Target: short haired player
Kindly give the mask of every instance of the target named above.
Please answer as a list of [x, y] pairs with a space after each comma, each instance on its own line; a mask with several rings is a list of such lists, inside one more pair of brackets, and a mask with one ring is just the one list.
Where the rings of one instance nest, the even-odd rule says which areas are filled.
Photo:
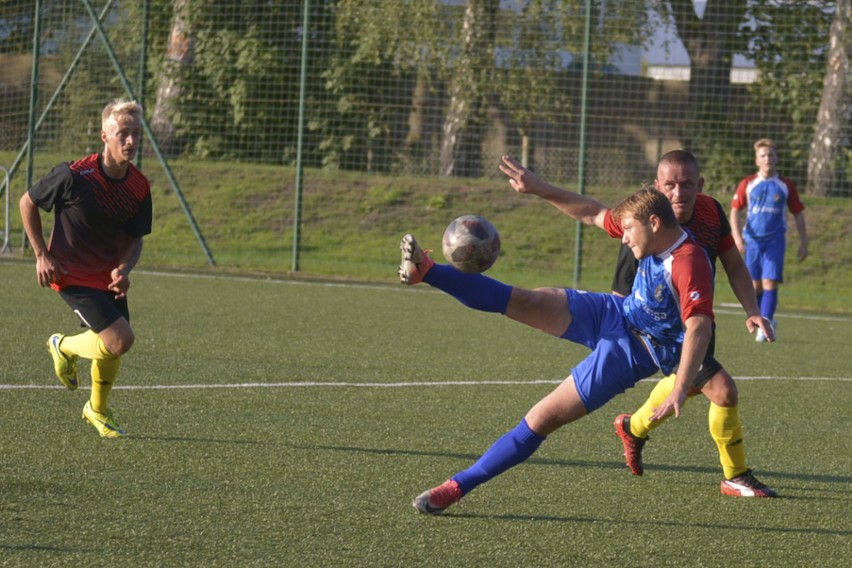
[[[127, 296], [130, 285], [129, 275], [141, 256], [143, 237], [152, 231], [152, 204], [149, 181], [131, 162], [136, 155], [141, 139], [142, 109], [136, 102], [116, 99], [105, 106], [102, 112], [102, 151], [73, 162], [59, 164], [25, 193], [20, 200], [20, 209], [26, 233], [36, 258], [36, 272], [40, 286], [54, 288], [76, 314], [86, 331], [75, 335], [52, 334], [47, 343], [56, 375], [66, 388], [73, 390], [78, 387], [77, 362], [79, 358], [92, 360], [91, 370], [92, 388], [90, 397], [84, 406], [82, 416], [105, 438], [123, 438], [126, 432], [116, 421], [108, 405], [111, 390], [119, 371], [121, 360], [133, 345], [135, 337], [130, 324]], [[55, 212], [49, 244], [44, 240], [40, 210]]]
[[[622, 298], [612, 294], [582, 292], [566, 288], [525, 289], [509, 286], [484, 275], [463, 273], [450, 266], [433, 263], [411, 234], [403, 236], [400, 278], [404, 284], [426, 283], [449, 294], [472, 309], [503, 314], [516, 321], [545, 332], [589, 347], [592, 351], [555, 390], [536, 403], [513, 429], [498, 439], [472, 466], [454, 475], [444, 483], [420, 494], [412, 503], [420, 513], [439, 514], [476, 487], [529, 458], [551, 432], [598, 409], [621, 392], [661, 369], [668, 373], [677, 367], [677, 379], [670, 395], [656, 410], [657, 418], [672, 412], [679, 414], [691, 382], [704, 358], [712, 333], [713, 311], [712, 269], [706, 253], [680, 228], [668, 199], [654, 188], [637, 191], [612, 211], [591, 198], [574, 194], [574, 202], [567, 212], [585, 223], [597, 226], [631, 247], [635, 256], [642, 259], [632, 295]], [[522, 193], [524, 172], [501, 167], [510, 177], [512, 186]]]
[[[772, 339], [770, 322], [762, 317], [751, 284], [749, 274], [735, 245], [721, 203], [702, 193], [704, 183], [697, 158], [686, 150], [674, 150], [663, 155], [659, 160], [654, 184], [671, 202], [679, 223], [707, 253], [715, 272], [716, 258], [721, 260], [731, 287], [747, 315], [746, 324], [749, 332], [766, 333]], [[709, 347], [700, 369], [691, 386], [690, 395], [704, 394], [709, 399], [708, 425], [719, 454], [724, 476], [719, 490], [726, 495], [749, 497], [775, 497], [777, 493], [755, 478], [746, 462], [743, 427], [739, 415], [738, 391], [734, 380], [715, 357], [715, 324]], [[614, 421], [615, 430], [622, 443], [627, 464], [634, 475], [641, 476], [644, 472], [642, 452], [651, 430], [660, 426], [668, 417], [652, 420], [655, 409], [671, 392], [676, 376], [670, 375], [659, 382], [641, 407], [632, 413], [619, 414]], [[546, 183], [512, 160], [511, 168], [525, 172], [524, 190], [541, 196], [563, 212], [564, 201], [570, 207], [573, 202], [573, 195]], [[630, 294], [636, 273], [637, 262], [629, 247], [621, 246], [612, 288], [615, 294], [626, 295]]]
[[[737, 247], [745, 256], [745, 261], [752, 278], [755, 292], [759, 300], [761, 314], [775, 325], [775, 313], [778, 301], [778, 288], [783, 279], [787, 227], [786, 220], [787, 210], [793, 215], [799, 238], [798, 261], [804, 260], [808, 254], [808, 240], [803, 206], [794, 183], [777, 172], [778, 156], [774, 140], [763, 138], [754, 143], [757, 172], [741, 180], [731, 203], [730, 222]], [[764, 333], [757, 332], [755, 339], [759, 342], [764, 342], [768, 339]], [[746, 221], [744, 229], [741, 221], [745, 211]]]

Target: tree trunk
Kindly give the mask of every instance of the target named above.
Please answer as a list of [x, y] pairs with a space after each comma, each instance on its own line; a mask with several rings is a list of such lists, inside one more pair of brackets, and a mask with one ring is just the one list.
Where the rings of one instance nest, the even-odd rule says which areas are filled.
[[[746, 12], [747, 2], [739, 0], [729, 2], [707, 1], [702, 19], [697, 16], [692, 0], [670, 0], [668, 3], [678, 31], [690, 58], [690, 79], [689, 90], [690, 124], [687, 128], [687, 136], [702, 136], [700, 126], [709, 118], [723, 116], [728, 112], [731, 90], [730, 75], [733, 61], [734, 43], [738, 27], [743, 20]], [[686, 139], [686, 147], [692, 148], [698, 140]]]
[[190, 0], [175, 0], [173, 6], [174, 19], [163, 67], [160, 73], [155, 105], [151, 120], [151, 128], [164, 154], [170, 158], [180, 151], [172, 118], [177, 106], [181, 90], [180, 79], [181, 69], [192, 64], [192, 53], [193, 39], [189, 33], [188, 18], [189, 4]]
[[443, 128], [443, 137], [440, 156], [440, 175], [472, 176], [479, 175], [481, 168], [481, 138], [484, 114], [484, 101], [483, 84], [489, 71], [494, 65], [493, 54], [496, 14], [499, 7], [499, 0], [468, 0], [463, 19], [461, 55], [456, 64], [452, 81], [449, 88], [450, 102]]
[[845, 98], [846, 80], [849, 70], [849, 62], [845, 38], [849, 21], [852, 16], [852, 0], [837, 0], [835, 13], [829, 36], [829, 48], [823, 90], [809, 156], [806, 194], [824, 196], [830, 195], [836, 179], [836, 159], [844, 146], [843, 136], [843, 127], [847, 122], [847, 111]]

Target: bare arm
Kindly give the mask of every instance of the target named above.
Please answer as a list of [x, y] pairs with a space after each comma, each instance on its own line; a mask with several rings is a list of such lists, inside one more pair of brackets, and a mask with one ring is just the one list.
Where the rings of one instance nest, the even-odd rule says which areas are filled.
[[707, 315], [699, 314], [689, 318], [684, 322], [685, 332], [680, 362], [677, 369], [675, 383], [672, 391], [662, 404], [656, 408], [650, 420], [654, 421], [659, 420], [673, 412], [676, 417], [680, 417], [681, 407], [685, 401], [693, 380], [697, 374], [704, 359], [712, 336], [712, 321]]
[[43, 228], [39, 209], [26, 191], [19, 201], [19, 205], [23, 226], [29, 242], [33, 249], [36, 259], [36, 266], [37, 278], [40, 286], [47, 287], [52, 283], [57, 282], [60, 276], [66, 272], [59, 262], [48, 252], [48, 247], [43, 236]]
[[503, 156], [503, 162], [498, 168], [509, 177], [509, 183], [516, 192], [532, 194], [544, 199], [564, 214], [587, 224], [603, 228], [607, 207], [598, 201], [586, 196], [561, 189], [542, 180], [538, 176], [515, 160], [508, 156]]
[[800, 244], [798, 252], [798, 260], [801, 261], [805, 259], [808, 255], [808, 240], [804, 212], [800, 212], [794, 216], [794, 219], [799, 236]]
[[737, 249], [739, 250], [740, 254], [745, 254], [745, 249], [742, 234], [743, 225], [742, 220], [741, 209], [735, 208], [732, 207], [729, 216], [729, 220], [732, 231], [732, 235], [735, 241]]
[[761, 316], [750, 274], [744, 263], [741, 255], [735, 246], [719, 255], [730, 285], [746, 314], [746, 325], [749, 333], [753, 333], [757, 328], [761, 329], [769, 341], [774, 341], [774, 332], [769, 321]]
[[112, 280], [108, 288], [116, 293], [116, 299], [120, 299], [126, 296], [130, 286], [129, 274], [135, 266], [140, 258], [143, 246], [143, 242], [142, 238], [134, 238], [129, 244], [117, 267], [111, 271]]

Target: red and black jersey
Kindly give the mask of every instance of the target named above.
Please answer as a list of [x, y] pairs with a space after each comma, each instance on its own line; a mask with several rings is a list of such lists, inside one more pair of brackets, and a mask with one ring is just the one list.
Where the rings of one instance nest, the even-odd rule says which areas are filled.
[[55, 218], [48, 249], [67, 272], [53, 287], [58, 290], [77, 285], [106, 290], [111, 280], [111, 271], [116, 268], [133, 241], [150, 233], [152, 226], [152, 205], [149, 181], [132, 163], [123, 179], [112, 179], [105, 174], [100, 154], [93, 154], [78, 161], [60, 164], [28, 191], [32, 201], [45, 211], [55, 210]]
[[[691, 235], [692, 239], [704, 248], [708, 255], [714, 270], [718, 255], [731, 249], [735, 244], [728, 219], [722, 205], [716, 199], [704, 194], [697, 194], [692, 218], [681, 226]], [[638, 263], [629, 247], [622, 245], [617, 261], [615, 273], [610, 289], [623, 296], [630, 294]]]

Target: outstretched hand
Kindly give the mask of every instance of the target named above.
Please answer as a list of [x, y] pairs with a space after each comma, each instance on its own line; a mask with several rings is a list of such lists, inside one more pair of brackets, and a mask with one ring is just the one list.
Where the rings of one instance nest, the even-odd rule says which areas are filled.
[[505, 154], [502, 158], [503, 163], [499, 165], [499, 169], [508, 176], [511, 187], [518, 193], [529, 193], [536, 194], [543, 183], [540, 178], [530, 170], [509, 156]]

